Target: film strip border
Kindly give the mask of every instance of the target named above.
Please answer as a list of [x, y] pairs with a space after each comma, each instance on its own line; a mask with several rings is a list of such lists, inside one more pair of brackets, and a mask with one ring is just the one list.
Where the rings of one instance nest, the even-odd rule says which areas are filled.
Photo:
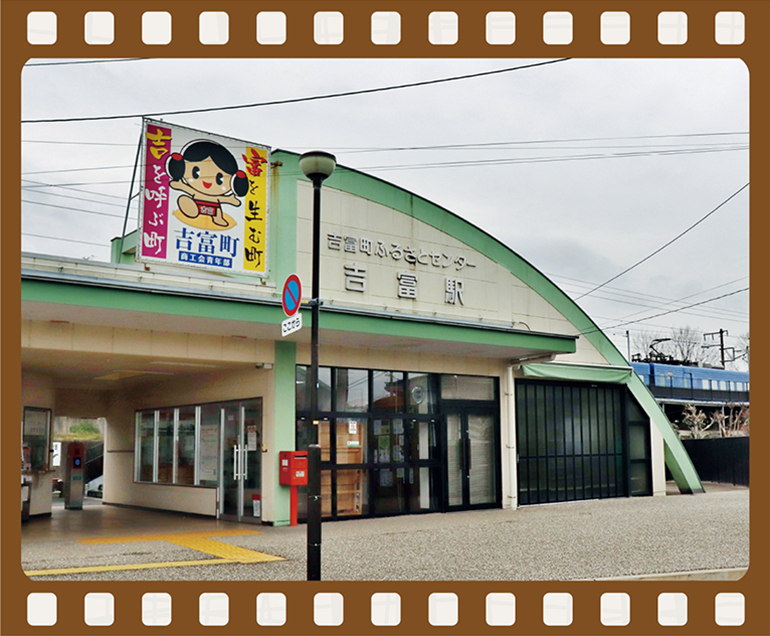
[[[222, 11], [207, 2], [169, 3], [160, 10], [158, 2], [27, 2], [3, 0], [3, 69], [13, 69], [11, 81], [18, 82], [18, 69], [29, 57], [182, 56], [257, 56], [370, 57], [554, 57], [562, 55], [632, 57], [740, 56], [750, 63], [754, 81], [766, 76], [753, 73], [767, 51], [752, 29], [770, 23], [768, 2], [513, 2], [336, 2], [280, 1], [235, 4]], [[226, 626], [229, 633], [309, 634], [314, 633], [617, 633], [630, 634], [693, 633], [762, 633], [761, 583], [751, 572], [739, 581], [372, 583], [159, 583], [31, 582], [19, 569], [19, 530], [10, 529], [3, 523], [3, 633], [213, 633], [212, 627]], [[752, 565], [767, 566], [766, 550], [752, 542]], [[5, 496], [4, 515], [13, 520], [18, 498]], [[4, 482], [12, 485], [16, 459], [4, 463]], [[17, 111], [5, 109], [2, 124], [17, 126]], [[762, 511], [752, 509], [752, 532], [757, 533]], [[756, 140], [768, 131], [765, 123], [761, 131], [751, 125]], [[759, 91], [752, 85], [752, 107]]]
[[[412, 629], [422, 627], [456, 628], [470, 624], [475, 631], [481, 628], [510, 628], [522, 624], [529, 627], [552, 628], [551, 632], [560, 632], [554, 628], [575, 627], [578, 631], [596, 627], [596, 618], [602, 627], [626, 627], [640, 622], [645, 627], [682, 627], [691, 622], [691, 615], [709, 616], [714, 626], [735, 627], [744, 625], [746, 614], [745, 596], [739, 592], [722, 592], [710, 595], [710, 607], [702, 606], [703, 598], [690, 605], [687, 592], [662, 592], [657, 595], [656, 605], [636, 601], [628, 592], [605, 592], [589, 597], [578, 595], [582, 613], [577, 620], [573, 594], [566, 592], [548, 592], [539, 597], [539, 602], [517, 606], [517, 596], [510, 592], [488, 592], [481, 598], [445, 591], [409, 600], [412, 617], [405, 627]], [[113, 626], [119, 613], [124, 621], [140, 620], [143, 626], [157, 628], [167, 627], [170, 633], [177, 632], [179, 627], [192, 628], [190, 618], [197, 618], [197, 625], [207, 627], [228, 625], [231, 619], [238, 624], [251, 623], [254, 627], [271, 628], [274, 633], [292, 633], [296, 627], [307, 628], [307, 617], [312, 620], [311, 628], [345, 627], [363, 630], [374, 627], [402, 627], [402, 595], [396, 592], [375, 592], [367, 599], [335, 592], [319, 592], [298, 601], [289, 598], [282, 592], [265, 592], [252, 595], [250, 603], [230, 603], [230, 595], [222, 592], [204, 592], [197, 596], [198, 617], [190, 606], [196, 599], [184, 595], [180, 598], [166, 592], [145, 592], [137, 604], [134, 594], [122, 599], [109, 592], [85, 593], [80, 604], [84, 626]], [[58, 598], [54, 592], [35, 592], [27, 595], [27, 624], [34, 627], [54, 627], [59, 623]], [[351, 619], [348, 605], [360, 601], [371, 609], [368, 614], [359, 607]], [[594, 615], [592, 624], [580, 624], [585, 613]]]
[[[437, 47], [456, 45], [465, 26], [457, 12], [436, 10], [428, 13], [426, 37], [429, 44]], [[256, 24], [250, 39], [263, 47], [286, 45], [289, 26], [285, 11], [256, 11]], [[83, 17], [82, 36], [85, 43], [97, 49], [116, 42], [116, 15], [110, 11], [87, 11]], [[512, 11], [487, 11], [484, 17], [484, 43], [495, 47], [515, 45], [517, 39], [517, 15]], [[312, 41], [319, 46], [339, 46], [346, 40], [345, 14], [340, 11], [317, 11], [313, 13]], [[635, 30], [636, 25], [629, 11], [601, 11], [599, 22], [599, 39], [603, 45], [621, 46], [631, 43], [632, 23]], [[167, 11], [146, 11], [141, 14], [141, 43], [159, 48], [171, 44], [174, 39], [174, 17]], [[743, 11], [723, 10], [715, 13], [713, 19], [713, 39], [716, 44], [729, 46], [742, 45], [746, 39], [746, 19]], [[655, 36], [658, 44], [680, 46], [689, 41], [690, 22], [688, 11], [659, 11]], [[372, 11], [369, 34], [372, 45], [390, 47], [402, 44], [402, 15], [397, 11]], [[30, 11], [27, 15], [26, 39], [29, 44], [43, 47], [55, 44], [60, 40], [57, 11]], [[201, 11], [199, 15], [198, 42], [205, 46], [222, 46], [231, 42], [230, 15], [225, 11]], [[570, 11], [545, 11], [542, 15], [542, 43], [557, 47], [573, 43], [575, 15]], [[532, 30], [534, 25], [519, 21], [518, 30]], [[79, 33], [68, 32], [67, 37], [79, 37]], [[237, 37], [246, 37], [241, 28]]]

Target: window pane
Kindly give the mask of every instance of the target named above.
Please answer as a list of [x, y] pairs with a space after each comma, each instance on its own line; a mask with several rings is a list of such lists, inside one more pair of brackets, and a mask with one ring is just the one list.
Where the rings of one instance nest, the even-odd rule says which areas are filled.
[[252, 496], [261, 494], [261, 460], [263, 444], [262, 415], [262, 398], [242, 402], [244, 409], [244, 444], [246, 448], [245, 461], [246, 465], [245, 469], [246, 475], [244, 486], [244, 495], [246, 504], [250, 510], [250, 514], [253, 514]]
[[430, 414], [437, 412], [436, 399], [436, 395], [433, 389], [434, 384], [432, 378], [429, 374], [420, 374], [408, 373], [407, 394], [407, 412], [412, 413]]
[[409, 459], [413, 461], [420, 460], [438, 459], [438, 441], [437, 422], [433, 420], [429, 421], [409, 420]]
[[[310, 409], [309, 377], [310, 375], [309, 367], [301, 365], [296, 366], [296, 406], [297, 410], [301, 411]], [[319, 385], [319, 391], [318, 408], [320, 412], [327, 412], [331, 411], [331, 369], [328, 367], [319, 367], [319, 373], [318, 377]]]
[[219, 457], [221, 409], [219, 404], [208, 404], [201, 407], [199, 470], [199, 484], [206, 486], [217, 486], [219, 482]]
[[441, 395], [442, 399], [463, 400], [477, 400], [490, 401], [495, 399], [495, 387], [494, 378], [477, 376], [449, 375], [441, 375]]
[[373, 398], [372, 411], [403, 412], [404, 408], [404, 373], [399, 372], [381, 371], [374, 371], [372, 376], [373, 394]]
[[646, 459], [649, 457], [648, 444], [648, 433], [646, 427], [640, 426], [629, 426], [629, 443], [630, 459]]
[[[332, 504], [332, 491], [331, 487], [332, 481], [330, 470], [321, 470], [321, 477], [322, 517], [330, 517]], [[298, 486], [298, 498], [297, 502], [298, 520], [303, 522], [307, 521], [307, 486]]]
[[195, 450], [195, 407], [188, 406], [179, 409], [179, 418], [177, 448], [178, 457], [177, 464], [177, 484], [190, 485], [194, 484]]
[[408, 468], [409, 472], [410, 512], [434, 510], [438, 510], [439, 505], [437, 481], [438, 477], [438, 468], [426, 467], [419, 467], [417, 468]]
[[345, 418], [336, 420], [336, 464], [361, 464], [367, 461], [366, 454], [367, 444], [366, 446], [368, 420], [364, 418]]
[[630, 465], [631, 491], [631, 495], [638, 495], [647, 494], [651, 491], [648, 466], [648, 462], [632, 462]]
[[385, 468], [373, 471], [374, 509], [375, 514], [390, 514], [406, 512], [406, 468]]
[[357, 516], [368, 513], [368, 483], [366, 470], [340, 470], [337, 473], [336, 495], [337, 493], [337, 516]]
[[155, 415], [155, 411], [145, 411], [138, 414], [139, 424], [139, 471], [138, 480], [145, 482], [153, 482], [154, 449], [154, 435]]
[[174, 409], [163, 409], [159, 411], [158, 436], [158, 483], [172, 483], [173, 477], [174, 455]]
[[50, 411], [46, 409], [24, 408], [23, 444], [25, 451], [24, 461], [30, 464], [29, 469], [41, 471], [48, 470], [50, 423]]
[[341, 412], [363, 412], [368, 410], [368, 371], [357, 369], [336, 369], [336, 411]]
[[373, 452], [374, 462], [379, 464], [396, 463], [405, 463], [405, 438], [404, 421], [401, 419], [385, 420], [375, 419], [373, 423]]
[[[312, 424], [309, 418], [301, 418], [297, 420], [296, 429], [296, 450], [307, 450], [310, 444], [317, 443], [321, 444], [321, 461], [330, 461], [330, 423], [328, 419], [321, 420], [317, 426]], [[319, 436], [316, 442], [316, 435]]]

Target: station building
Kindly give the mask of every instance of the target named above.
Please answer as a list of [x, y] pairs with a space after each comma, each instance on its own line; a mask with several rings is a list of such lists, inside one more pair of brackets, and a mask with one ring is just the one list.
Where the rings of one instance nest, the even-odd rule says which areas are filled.
[[665, 495], [666, 465], [683, 493], [702, 492], [699, 478], [664, 412], [615, 346], [574, 302], [540, 271], [490, 235], [442, 207], [380, 179], [340, 166], [323, 186], [322, 206], [319, 422], [309, 419], [310, 309], [301, 309], [305, 328], [282, 338], [281, 288], [289, 275], [298, 273], [308, 300], [311, 277], [312, 186], [299, 169], [297, 154], [277, 150], [270, 154], [268, 217], [263, 229], [265, 273], [258, 278], [159, 262], [135, 261], [143, 228], [113, 240], [111, 263], [22, 253], [21, 374], [24, 441], [36, 459], [29, 515], [51, 513], [51, 484], [47, 469], [50, 437], [41, 423], [56, 417], [106, 418], [103, 502], [279, 525], [289, 523], [289, 488], [278, 484], [278, 452], [305, 448], [317, 430], [322, 447], [323, 515], [329, 519], [518, 506], [598, 498]]

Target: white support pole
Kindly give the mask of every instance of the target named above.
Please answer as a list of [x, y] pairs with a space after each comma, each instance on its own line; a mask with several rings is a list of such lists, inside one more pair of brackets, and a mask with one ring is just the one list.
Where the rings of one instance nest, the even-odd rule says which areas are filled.
[[507, 448], [508, 455], [509, 485], [508, 501], [511, 508], [516, 509], [518, 504], [518, 479], [517, 475], [518, 465], [518, 455], [516, 443], [516, 418], [515, 397], [513, 369], [513, 364], [508, 364], [506, 369], [505, 384], [505, 393], [507, 404], [507, 429], [508, 433]]

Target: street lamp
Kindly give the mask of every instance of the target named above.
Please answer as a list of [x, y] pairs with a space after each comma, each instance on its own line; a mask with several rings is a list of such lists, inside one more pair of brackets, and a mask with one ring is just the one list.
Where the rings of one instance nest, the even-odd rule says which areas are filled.
[[321, 188], [323, 181], [331, 175], [336, 165], [335, 155], [320, 151], [311, 151], [300, 156], [299, 165], [304, 174], [312, 181], [314, 190], [313, 209], [312, 297], [310, 301], [312, 313], [311, 335], [310, 400], [310, 419], [315, 432], [314, 437], [315, 443], [309, 446], [307, 521], [307, 580], [321, 580], [321, 491], [320, 448], [318, 436], [318, 376], [319, 360], [318, 356], [319, 342], [320, 292], [320, 218]]

